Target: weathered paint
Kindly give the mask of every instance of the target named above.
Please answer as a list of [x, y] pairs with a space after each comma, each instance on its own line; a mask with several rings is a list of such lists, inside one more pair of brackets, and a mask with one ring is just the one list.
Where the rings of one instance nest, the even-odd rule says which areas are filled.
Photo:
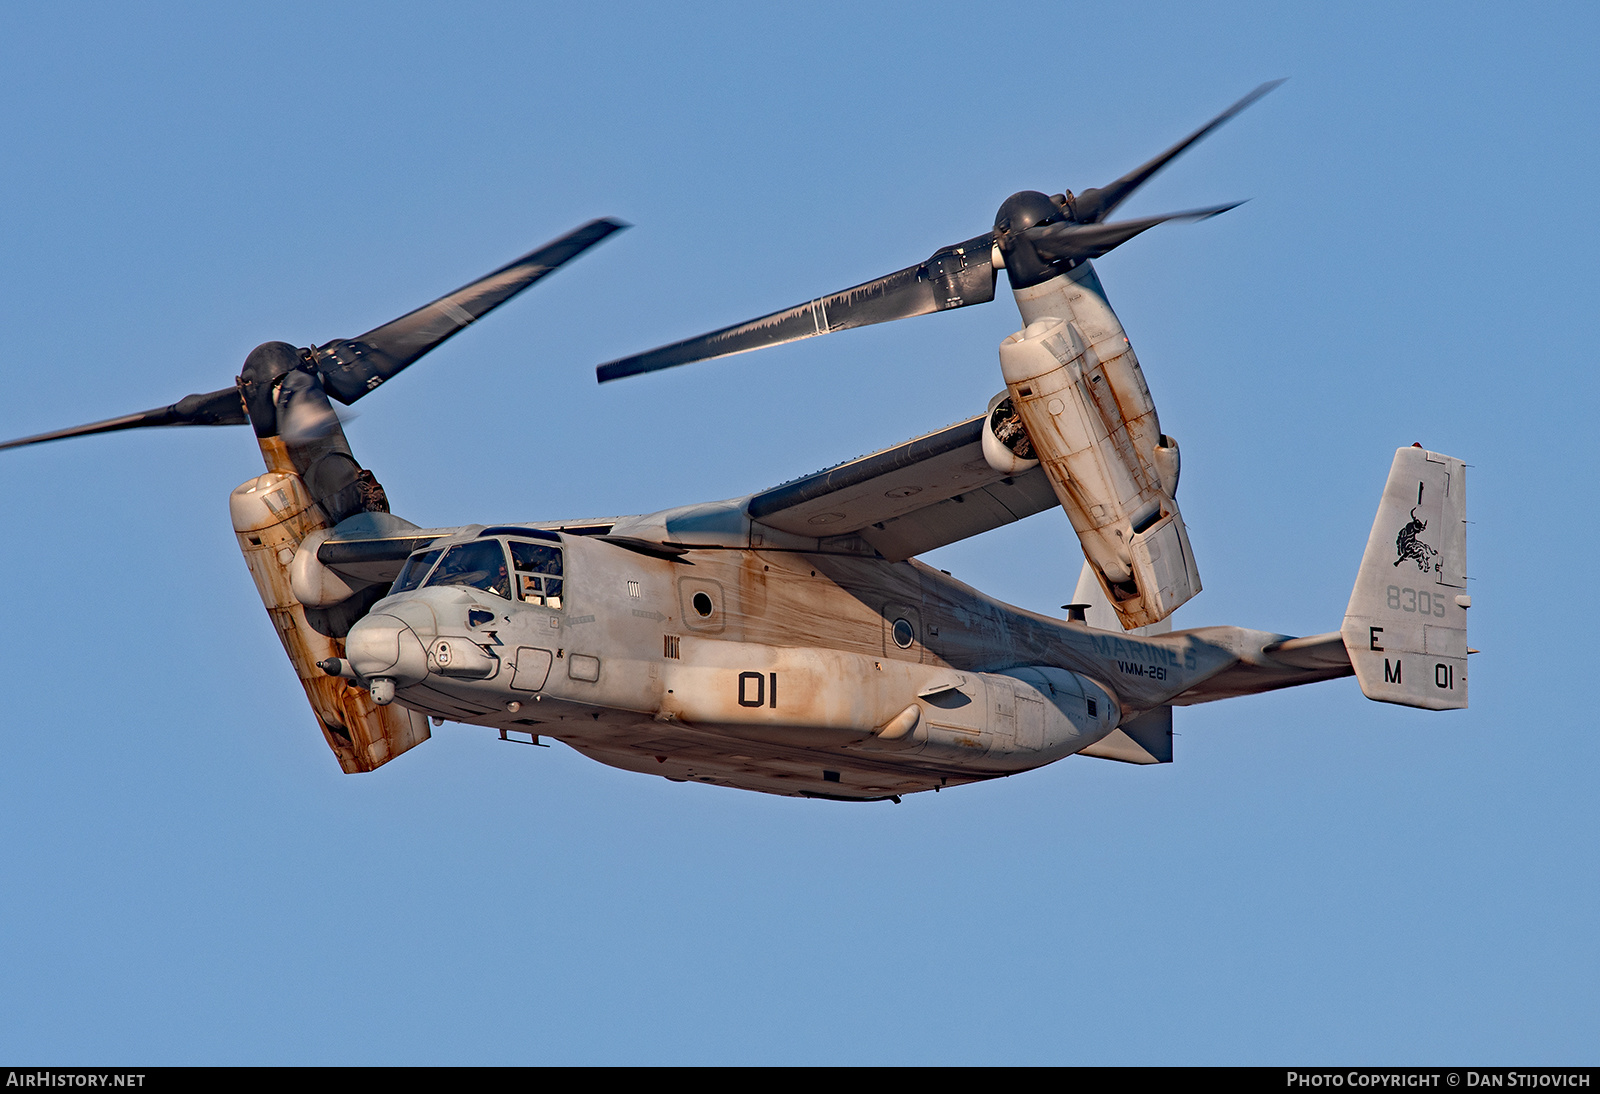
[[1157, 623], [1201, 590], [1201, 583], [1176, 499], [1177, 448], [1162, 435], [1155, 407], [1135, 354], [1089, 263], [1085, 262], [1041, 284], [1013, 291], [1026, 327], [1000, 344], [1000, 359], [1009, 394], [1055, 492], [1125, 629]]
[[318, 630], [292, 592], [290, 571], [296, 554], [310, 535], [331, 526], [327, 513], [312, 497], [281, 438], [258, 438], [270, 471], [239, 486], [230, 497], [230, 510], [236, 537], [252, 577], [331, 749], [346, 772], [370, 771], [430, 736], [425, 716], [402, 708], [377, 706], [368, 692], [346, 680], [326, 675], [316, 662], [345, 655], [342, 639]]
[[[425, 715], [560, 741], [618, 768], [778, 794], [870, 801], [1012, 774], [1080, 752], [1141, 763], [1170, 758], [1170, 734], [1145, 747], [1132, 735], [1148, 722], [1170, 726], [1170, 707], [1345, 675], [1351, 668], [1337, 634], [1306, 639], [1229, 627], [1137, 636], [1042, 616], [998, 602], [919, 562], [888, 562], [857, 536], [807, 539], [753, 522], [744, 498], [591, 524], [582, 535], [549, 530], [520, 537], [554, 536], [563, 553], [565, 594], [559, 609], [468, 587], [425, 587], [374, 602], [341, 642], [327, 623], [341, 612], [367, 607], [362, 594], [315, 617], [294, 600], [291, 552], [315, 541], [329, 522], [293, 470], [273, 470], [236, 493], [236, 524], [251, 567], [329, 739], [346, 770], [368, 770], [427, 736]], [[491, 537], [516, 540], [518, 526], [473, 526], [421, 536], [428, 550]], [[315, 662], [336, 656], [358, 682], [324, 675]], [[371, 684], [394, 702], [377, 707], [361, 684]], [[384, 514], [373, 530], [387, 536], [398, 519]]]
[[[616, 767], [770, 792], [861, 799], [881, 798], [1027, 770], [1072, 754], [1104, 738], [1121, 722], [1235, 662], [1232, 654], [1183, 637], [1133, 640], [1010, 608], [916, 562], [894, 563], [858, 555], [742, 548], [696, 549], [668, 561], [591, 537], [563, 535], [566, 600], [560, 611], [467, 587], [423, 588], [378, 602], [349, 635], [353, 664], [397, 678], [396, 703], [436, 717], [553, 737]], [[441, 641], [477, 651], [494, 666], [477, 680], [448, 674], [428, 654]], [[692, 604], [697, 592], [713, 602], [704, 616]], [[903, 648], [894, 635], [901, 619], [911, 629]], [[519, 682], [525, 660], [537, 671]]]

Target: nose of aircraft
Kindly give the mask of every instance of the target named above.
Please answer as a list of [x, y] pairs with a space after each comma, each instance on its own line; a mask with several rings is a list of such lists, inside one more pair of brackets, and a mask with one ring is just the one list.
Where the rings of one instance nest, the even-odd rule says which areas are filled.
[[367, 680], [386, 679], [401, 687], [422, 681], [427, 675], [426, 647], [436, 635], [433, 614], [422, 604], [419, 612], [407, 604], [401, 604], [367, 616], [357, 622], [346, 638], [346, 657], [357, 676]]

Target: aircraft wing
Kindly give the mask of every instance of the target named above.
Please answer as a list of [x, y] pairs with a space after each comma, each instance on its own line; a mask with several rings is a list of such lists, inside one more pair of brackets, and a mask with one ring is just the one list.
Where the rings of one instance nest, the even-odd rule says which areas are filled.
[[1352, 675], [1354, 671], [1340, 632], [1297, 638], [1232, 627], [1222, 626], [1175, 632], [1174, 636], [1192, 634], [1212, 644], [1230, 649], [1240, 658], [1236, 664], [1192, 687], [1170, 700], [1171, 705], [1191, 705]]
[[749, 500], [747, 512], [755, 522], [795, 535], [816, 538], [857, 533], [890, 561], [902, 560], [1060, 505], [1041, 467], [1010, 477], [996, 472], [984, 458], [981, 446], [983, 414], [940, 430], [756, 494]]

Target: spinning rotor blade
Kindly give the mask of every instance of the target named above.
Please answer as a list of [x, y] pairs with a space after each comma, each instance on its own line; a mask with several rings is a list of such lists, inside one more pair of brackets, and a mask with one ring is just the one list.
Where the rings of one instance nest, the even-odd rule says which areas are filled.
[[284, 375], [279, 385], [276, 400], [276, 422], [279, 435], [289, 444], [306, 444], [329, 435], [340, 427], [340, 421], [318, 379], [308, 372], [296, 370]]
[[207, 394], [191, 395], [170, 406], [2, 443], [0, 450], [59, 439], [135, 428], [180, 425], [239, 425], [253, 422], [260, 436], [280, 435], [291, 444], [303, 444], [330, 435], [341, 423], [328, 397], [349, 405], [461, 330], [627, 224], [599, 218], [429, 304], [351, 340], [336, 340], [313, 350], [278, 342], [265, 343], [252, 351], [235, 386]]
[[1098, 257], [1155, 225], [1170, 220], [1200, 220], [1234, 208], [1237, 204], [1104, 225], [1104, 218], [1171, 160], [1283, 82], [1279, 79], [1261, 85], [1168, 150], [1105, 187], [1086, 191], [1075, 199], [1066, 194], [1018, 193], [1001, 206], [993, 231], [939, 251], [926, 262], [798, 306], [596, 367], [600, 383], [648, 372], [790, 342], [835, 331], [987, 302], [994, 298], [997, 272], [994, 251], [1001, 251], [1013, 289], [1029, 287], [1061, 272], [1057, 264]]
[[248, 420], [238, 389], [231, 386], [211, 393], [190, 395], [171, 406], [0, 443], [0, 450], [72, 437], [144, 427], [189, 425], [245, 425]]
[[596, 219], [437, 300], [354, 339], [333, 341], [312, 351], [315, 364], [328, 395], [349, 405], [472, 323], [627, 224], [609, 219]]
[[1025, 234], [1040, 256], [1052, 261], [1079, 260], [1097, 258], [1155, 225], [1171, 221], [1198, 221], [1208, 219], [1237, 207], [1242, 201], [1198, 210], [1106, 224], [1077, 224], [1069, 222], [1060, 222], [1028, 228]]
[[858, 327], [991, 301], [994, 297], [996, 272], [991, 262], [992, 233], [940, 250], [927, 261], [826, 297], [641, 354], [619, 359], [597, 367], [597, 377], [601, 383], [680, 365], [732, 355], [854, 327]]
[[1170, 161], [1285, 81], [1281, 79], [1262, 84], [1185, 138], [1164, 152], [1103, 188], [1092, 188], [1076, 196], [1075, 215], [1080, 223], [1096, 223], [1101, 221]]

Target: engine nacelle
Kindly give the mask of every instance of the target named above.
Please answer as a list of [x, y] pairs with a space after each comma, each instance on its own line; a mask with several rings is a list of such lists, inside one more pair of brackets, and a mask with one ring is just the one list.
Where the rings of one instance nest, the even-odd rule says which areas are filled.
[[1144, 384], [1131, 385], [1118, 373], [1138, 373], [1125, 337], [1091, 342], [1073, 321], [1044, 316], [1000, 344], [1000, 361], [1012, 404], [1045, 471], [1125, 628], [1156, 624], [1202, 588], [1181, 516], [1172, 494], [1178, 479], [1177, 446], [1162, 434], [1156, 444], [1143, 443], [1156, 414]]
[[238, 486], [229, 499], [233, 526], [247, 566], [327, 740], [346, 772], [370, 771], [429, 737], [427, 717], [401, 708], [376, 705], [367, 691], [321, 667], [323, 662], [341, 663], [346, 653], [344, 639], [328, 634], [295, 595], [294, 563], [301, 551], [315, 552], [319, 533], [330, 527], [328, 517], [283, 452], [283, 442], [278, 437], [264, 437], [259, 442], [270, 466], [278, 468]]

